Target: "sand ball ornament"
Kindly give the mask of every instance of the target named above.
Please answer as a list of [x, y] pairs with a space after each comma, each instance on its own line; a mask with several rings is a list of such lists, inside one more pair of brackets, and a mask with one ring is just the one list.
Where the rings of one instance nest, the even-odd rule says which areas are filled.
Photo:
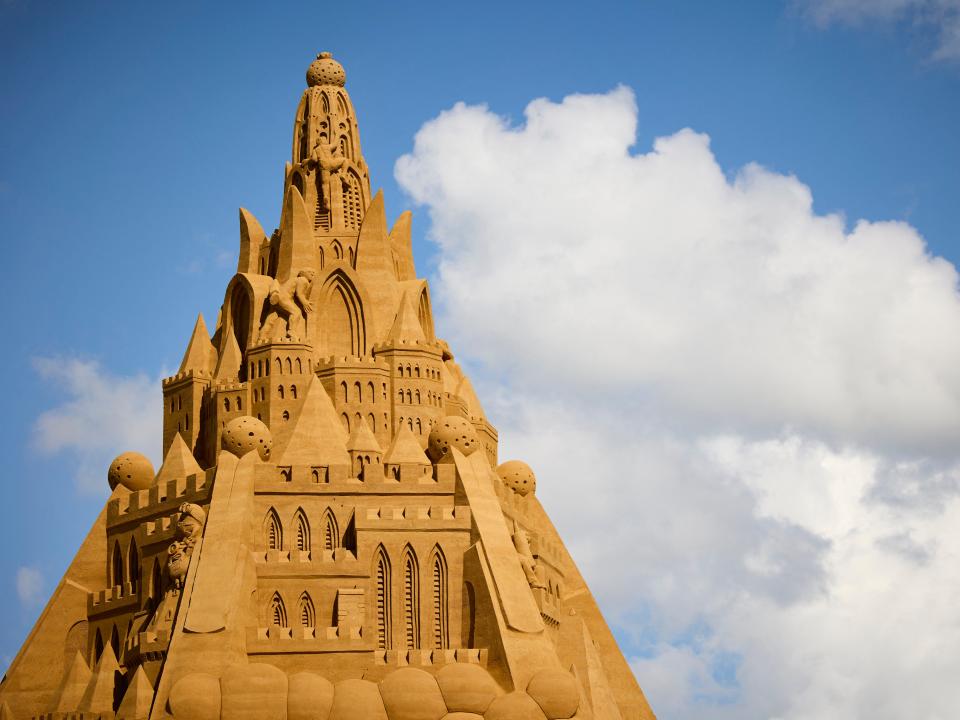
[[451, 447], [455, 447], [466, 456], [472, 454], [480, 445], [476, 430], [470, 422], [460, 416], [447, 416], [436, 423], [429, 435], [427, 453], [433, 461], [437, 461], [447, 453]]
[[524, 462], [519, 460], [510, 460], [499, 465], [496, 470], [497, 475], [506, 486], [518, 494], [522, 496], [535, 492], [536, 486], [536, 479], [531, 467]]
[[155, 472], [150, 460], [140, 453], [134, 452], [126, 452], [116, 457], [108, 468], [108, 482], [111, 490], [115, 489], [118, 485], [122, 485], [129, 490], [133, 491], [147, 489], [154, 483]]
[[222, 448], [241, 458], [250, 452], [256, 450], [262, 460], [267, 461], [270, 457], [272, 438], [269, 428], [261, 421], [251, 416], [240, 416], [227, 423], [222, 432], [221, 443]]

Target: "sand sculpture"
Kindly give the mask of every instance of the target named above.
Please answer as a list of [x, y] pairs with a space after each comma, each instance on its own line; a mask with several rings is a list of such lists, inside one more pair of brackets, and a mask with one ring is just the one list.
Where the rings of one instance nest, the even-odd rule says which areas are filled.
[[654, 717], [583, 579], [536, 497], [535, 473], [522, 461], [498, 462], [497, 433], [448, 346], [435, 335], [429, 288], [415, 273], [408, 212], [388, 228], [381, 194], [372, 195], [343, 67], [323, 52], [310, 66], [294, 124], [292, 159], [286, 166], [280, 228], [269, 237], [249, 211], [240, 209], [240, 258], [212, 336], [199, 316], [177, 374], [163, 381], [163, 462], [158, 471], [139, 453], [124, 453], [109, 467], [110, 498], [0, 685], [0, 720], [35, 718], [222, 720], [551, 720], [563, 718], [630, 720]]

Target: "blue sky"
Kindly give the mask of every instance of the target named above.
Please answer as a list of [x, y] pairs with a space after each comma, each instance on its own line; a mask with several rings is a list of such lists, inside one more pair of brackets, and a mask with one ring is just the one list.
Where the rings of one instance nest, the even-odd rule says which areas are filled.
[[[904, 2], [900, 17], [817, 23], [808, 5], [774, 2], [492, 3], [340, 4], [32, 2], [7, 0], [0, 7], [0, 211], [13, 270], [8, 288], [2, 372], [8, 380], [2, 437], [5, 466], [0, 497], [10, 510], [3, 534], [17, 550], [0, 558], [0, 612], [17, 619], [0, 627], [0, 656], [13, 656], [106, 496], [105, 466], [99, 492], [84, 490], [75, 478], [85, 455], [67, 440], [50, 452], [38, 446], [37, 418], [78, 401], [68, 386], [77, 363], [98, 363], [99, 373], [141, 389], [177, 366], [198, 309], [212, 326], [236, 257], [239, 205], [251, 209], [269, 230], [278, 220], [283, 165], [305, 69], [318, 50], [331, 50], [345, 66], [373, 184], [385, 189], [388, 216], [413, 206], [410, 182], [402, 189], [393, 176], [396, 159], [413, 151], [417, 130], [457, 102], [486, 105], [491, 113], [521, 126], [527, 103], [541, 96], [557, 103], [570, 94], [606, 94], [621, 85], [631, 88], [639, 111], [634, 154], [648, 153], [655, 138], [688, 128], [707, 134], [717, 164], [730, 179], [749, 162], [798, 179], [813, 191], [815, 214], [842, 213], [851, 225], [858, 219], [907, 221], [925, 240], [929, 251], [955, 264], [960, 258], [960, 204], [960, 63], [936, 59], [939, 26], [923, 21], [922, 2]], [[431, 214], [414, 209], [415, 250], [420, 274], [435, 273], [439, 246], [427, 239]], [[88, 426], [76, 436], [107, 458], [128, 449]], [[734, 644], [717, 649], [713, 677], [729, 687], [730, 659], [748, 651]], [[33, 572], [16, 593], [18, 568]], [[625, 642], [645, 632], [621, 629]], [[477, 366], [497, 366], [477, 352]], [[652, 653], [640, 640], [633, 652]]]

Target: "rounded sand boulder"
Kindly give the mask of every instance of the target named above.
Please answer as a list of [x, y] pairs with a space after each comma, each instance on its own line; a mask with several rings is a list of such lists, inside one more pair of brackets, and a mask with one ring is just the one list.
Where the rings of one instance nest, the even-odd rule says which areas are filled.
[[390, 720], [440, 720], [448, 711], [436, 679], [428, 673], [416, 668], [407, 667], [398, 669], [388, 674], [379, 684], [380, 692], [384, 707]]
[[348, 679], [336, 683], [334, 687], [334, 698], [329, 720], [389, 720], [377, 684], [366, 680]]
[[437, 461], [448, 452], [450, 448], [454, 447], [467, 456], [473, 453], [480, 445], [476, 431], [470, 422], [460, 416], [446, 416], [435, 424], [429, 435], [427, 452], [432, 460]]
[[133, 491], [147, 489], [152, 485], [155, 477], [155, 472], [150, 460], [142, 454], [135, 452], [128, 452], [120, 454], [113, 460], [108, 470], [108, 482], [112, 492], [118, 485], [122, 485], [129, 490]]
[[269, 460], [272, 443], [272, 438], [269, 428], [261, 421], [251, 416], [240, 416], [227, 423], [222, 432], [221, 443], [222, 447], [238, 457], [241, 458], [251, 451], [256, 450], [263, 461]]
[[580, 696], [578, 685], [574, 677], [568, 672], [558, 669], [545, 669], [536, 673], [531, 679], [527, 687], [527, 694], [535, 700], [549, 720], [565, 720], [574, 716], [579, 706]]
[[251, 663], [247, 665], [234, 665], [227, 668], [221, 677], [220, 682], [222, 717], [232, 720], [285, 720], [286, 716], [288, 681], [287, 675], [277, 667], [266, 663]]
[[521, 692], [513, 692], [496, 698], [484, 714], [485, 720], [545, 720], [545, 716], [539, 705], [528, 694]]
[[497, 475], [506, 486], [518, 494], [522, 496], [535, 492], [536, 486], [536, 479], [531, 467], [524, 462], [519, 460], [510, 460], [499, 465], [496, 470]]
[[498, 685], [484, 668], [478, 665], [463, 663], [452, 663], [443, 666], [435, 676], [448, 710], [452, 712], [483, 714], [501, 691]]
[[483, 715], [474, 713], [462, 712], [453, 712], [444, 716], [443, 720], [484, 720]]
[[174, 684], [169, 694], [168, 703], [172, 715], [178, 720], [220, 720], [221, 700], [219, 680], [214, 676], [204, 673], [191, 673], [180, 679]]
[[329, 680], [317, 674], [308, 672], [301, 672], [289, 676], [289, 680], [287, 700], [287, 720], [328, 720], [334, 699], [334, 686]]

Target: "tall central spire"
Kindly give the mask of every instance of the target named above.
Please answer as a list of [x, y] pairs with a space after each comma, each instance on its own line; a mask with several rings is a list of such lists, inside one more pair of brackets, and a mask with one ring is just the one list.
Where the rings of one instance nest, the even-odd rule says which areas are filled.
[[300, 191], [313, 226], [314, 234], [320, 236], [357, 235], [371, 197], [368, 170], [361, 153], [358, 127], [352, 102], [344, 86], [346, 77], [343, 67], [327, 52], [321, 52], [307, 70], [306, 76], [308, 87], [303, 94], [297, 110], [294, 126], [292, 156], [285, 173], [285, 189], [292, 184]]

